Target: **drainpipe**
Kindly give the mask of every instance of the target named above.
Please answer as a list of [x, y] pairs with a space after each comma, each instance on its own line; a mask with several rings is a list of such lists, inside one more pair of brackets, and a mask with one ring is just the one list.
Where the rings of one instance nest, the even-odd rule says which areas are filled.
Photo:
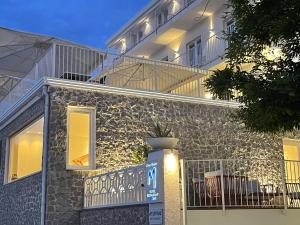
[[44, 104], [44, 119], [43, 138], [43, 145], [42, 164], [42, 187], [41, 206], [41, 225], [45, 225], [46, 211], [46, 204], [47, 184], [47, 165], [48, 145], [48, 140], [49, 120], [50, 103], [49, 97], [48, 86], [46, 85], [44, 86], [43, 87], [43, 95], [45, 100]]

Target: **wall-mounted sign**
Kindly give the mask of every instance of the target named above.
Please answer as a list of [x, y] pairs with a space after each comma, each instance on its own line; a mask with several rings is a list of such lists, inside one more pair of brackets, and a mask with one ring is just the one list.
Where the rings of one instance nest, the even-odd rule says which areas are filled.
[[147, 184], [146, 183], [147, 191], [147, 200], [149, 203], [160, 202], [162, 201], [162, 176], [163, 173], [162, 173], [160, 165], [158, 162], [154, 162], [146, 164], [146, 168]]
[[163, 210], [160, 206], [160, 208], [151, 208], [150, 206], [149, 211], [149, 224], [152, 225], [162, 225], [163, 223]]

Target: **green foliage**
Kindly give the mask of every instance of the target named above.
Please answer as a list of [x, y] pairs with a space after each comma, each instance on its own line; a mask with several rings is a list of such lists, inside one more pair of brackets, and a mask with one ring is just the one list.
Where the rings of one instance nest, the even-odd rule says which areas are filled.
[[169, 125], [165, 125], [164, 128], [159, 122], [155, 122], [153, 127], [152, 132], [148, 133], [149, 136], [154, 138], [161, 137], [172, 137], [172, 133], [171, 135], [172, 130], [167, 126]]
[[132, 159], [135, 162], [133, 163], [139, 164], [143, 163], [147, 160], [148, 156], [148, 154], [151, 150], [151, 147], [147, 145], [143, 145], [141, 146], [140, 146], [133, 151], [131, 155]]
[[225, 99], [230, 98], [231, 100], [234, 96], [232, 90], [233, 92], [233, 82], [232, 84], [233, 78], [233, 74], [234, 74], [232, 70], [228, 68], [225, 69], [221, 71], [222, 70], [219, 70], [215, 71], [211, 77], [205, 83], [206, 87], [220, 99]]
[[230, 34], [225, 34], [227, 41], [230, 43], [226, 54], [229, 64], [227, 68], [221, 71], [216, 71], [206, 84], [209, 90], [219, 98], [224, 99], [226, 95], [232, 96], [232, 91], [236, 90], [244, 96], [238, 100], [244, 104], [233, 117], [245, 124], [247, 128], [254, 131], [275, 133], [280, 132], [288, 132], [300, 128], [300, 65], [299, 61], [300, 55], [300, 0], [262, 0], [258, 1], [246, 0], [228, 0], [232, 9], [232, 15], [236, 25], [236, 31]]

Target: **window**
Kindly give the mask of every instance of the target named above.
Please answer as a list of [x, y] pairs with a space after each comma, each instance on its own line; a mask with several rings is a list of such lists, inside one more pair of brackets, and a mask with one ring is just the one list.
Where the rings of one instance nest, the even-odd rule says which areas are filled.
[[236, 30], [235, 22], [231, 19], [227, 21], [226, 24], [226, 29], [225, 29], [227, 33], [229, 40], [228, 38], [226, 45], [227, 43], [227, 47], [229, 47], [231, 41], [230, 40], [230, 35], [232, 35]]
[[143, 31], [139, 31], [138, 34], [139, 41], [141, 41], [142, 40], [144, 35]]
[[192, 66], [201, 66], [202, 64], [202, 49], [201, 38], [197, 38], [197, 39], [191, 42], [187, 45], [187, 49], [188, 55], [187, 53], [188, 61], [189, 65]]
[[137, 35], [136, 34], [132, 34], [131, 38], [132, 36], [132, 44], [135, 45], [137, 44]]
[[226, 30], [227, 28], [227, 33], [230, 34], [234, 33], [236, 29], [235, 24], [233, 20], [229, 20], [231, 21], [228, 21], [226, 25], [227, 26]]
[[194, 0], [186, 0], [186, 4], [187, 6], [193, 3]]
[[299, 183], [300, 181], [300, 164], [295, 161], [300, 161], [300, 140], [292, 139], [283, 139], [283, 143], [284, 159], [289, 161], [285, 163], [286, 168], [285, 169], [287, 182], [290, 183]]
[[160, 12], [157, 16], [157, 25], [158, 27], [162, 25], [163, 23], [162, 15]]
[[163, 14], [164, 22], [165, 24], [168, 20], [168, 14], [169, 14], [167, 9], [165, 9], [164, 11], [163, 9]]
[[67, 169], [91, 169], [95, 167], [94, 157], [95, 141], [95, 110], [90, 108], [70, 107], [68, 109], [68, 135], [67, 164]]
[[165, 9], [163, 10], [157, 14], [157, 26], [159, 27], [166, 23], [168, 20], [168, 16], [169, 14], [168, 9]]
[[18, 133], [9, 138], [8, 150], [8, 164], [7, 183], [29, 175], [39, 172], [42, 168], [43, 136], [43, 132], [44, 118], [40, 119]]
[[197, 64], [198, 66], [202, 65], [202, 48], [201, 39], [198, 39], [196, 42], [196, 46], [197, 60]]

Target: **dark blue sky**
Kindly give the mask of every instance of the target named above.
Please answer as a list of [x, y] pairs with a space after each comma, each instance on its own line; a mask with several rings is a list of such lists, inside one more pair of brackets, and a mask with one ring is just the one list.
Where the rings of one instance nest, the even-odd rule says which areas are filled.
[[148, 3], [151, 0], [0, 0], [0, 25], [8, 28], [37, 33], [50, 35], [96, 47], [105, 48], [105, 44], [106, 40]]

